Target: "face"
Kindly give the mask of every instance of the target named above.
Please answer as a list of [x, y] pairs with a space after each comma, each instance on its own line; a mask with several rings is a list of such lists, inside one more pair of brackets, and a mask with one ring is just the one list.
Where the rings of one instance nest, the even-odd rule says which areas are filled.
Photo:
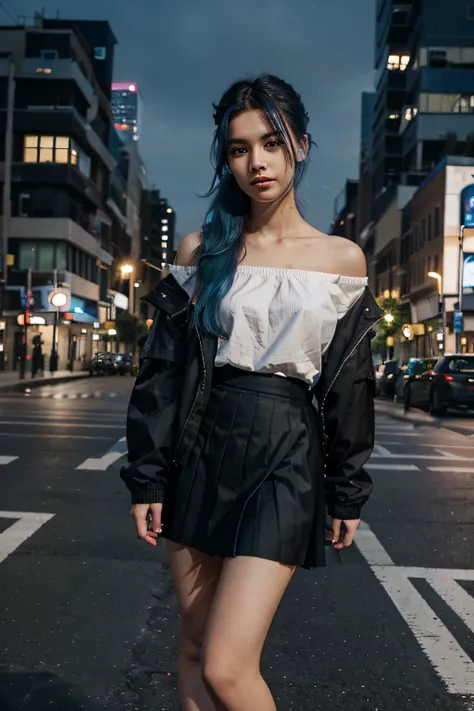
[[275, 133], [263, 114], [256, 110], [248, 110], [237, 115], [230, 121], [228, 134], [227, 155], [228, 165], [239, 186], [249, 197], [259, 202], [271, 202], [279, 198], [289, 188], [294, 176], [294, 160], [288, 161], [284, 146], [284, 138]]

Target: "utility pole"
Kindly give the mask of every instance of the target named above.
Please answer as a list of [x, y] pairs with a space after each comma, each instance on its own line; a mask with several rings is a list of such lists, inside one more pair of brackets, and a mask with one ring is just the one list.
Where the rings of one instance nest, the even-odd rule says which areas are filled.
[[460, 226], [459, 242], [458, 265], [458, 311], [460, 314], [460, 319], [456, 319], [457, 323], [455, 325], [456, 353], [460, 353], [460, 334], [464, 327], [462, 323], [463, 319], [462, 304], [463, 284], [464, 258], [463, 260], [464, 254], [463, 245], [465, 225], [464, 224]]
[[4, 181], [3, 188], [2, 221], [2, 285], [1, 314], [3, 315], [5, 303], [5, 290], [7, 283], [7, 269], [8, 239], [10, 227], [11, 213], [11, 177], [13, 150], [13, 128], [15, 93], [15, 67], [12, 55], [9, 54], [8, 90], [7, 91], [7, 114], [5, 140]]
[[28, 328], [30, 313], [30, 307], [32, 304], [32, 271], [30, 267], [27, 271], [27, 285], [25, 303], [23, 317], [22, 355], [20, 362], [20, 370], [19, 372], [20, 380], [24, 380], [28, 353], [28, 343], [27, 339], [28, 335]]
[[[58, 313], [59, 309], [56, 305], [54, 312], [54, 316], [53, 335], [51, 352], [50, 359], [50, 372], [53, 373], [57, 371], [58, 359], [56, 343], [56, 338], [58, 322]], [[55, 290], [57, 287], [57, 269], [54, 269], [54, 280], [53, 289]]]

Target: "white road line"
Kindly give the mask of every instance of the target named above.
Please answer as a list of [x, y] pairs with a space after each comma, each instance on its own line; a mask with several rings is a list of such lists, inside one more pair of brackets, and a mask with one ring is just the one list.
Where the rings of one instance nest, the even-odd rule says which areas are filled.
[[[109, 425], [96, 423], [92, 424], [88, 423], [68, 423], [51, 421], [45, 422], [19, 421], [17, 420], [13, 422], [9, 420], [10, 421], [0, 421], [0, 425], [24, 425], [44, 427], [51, 427], [78, 428], [99, 428], [120, 429], [120, 423]], [[125, 421], [122, 425], [125, 426]]]
[[428, 471], [451, 473], [474, 473], [474, 467], [439, 467], [433, 466], [435, 467], [427, 467]]
[[379, 470], [402, 471], [420, 471], [419, 467], [415, 465], [411, 464], [375, 464], [367, 463], [364, 465], [364, 469]]
[[467, 625], [472, 630], [474, 602], [471, 597], [467, 600], [464, 594], [453, 583], [456, 579], [474, 580], [474, 570], [425, 569], [395, 566], [387, 552], [367, 524], [362, 523], [356, 537], [357, 546], [410, 629], [433, 667], [445, 684], [449, 694], [474, 696], [474, 663], [410, 581], [410, 578], [425, 578]]
[[87, 436], [68, 434], [59, 434], [55, 433], [53, 434], [35, 433], [13, 432], [0, 432], [0, 437], [11, 437], [32, 438], [47, 439], [45, 438], [58, 439], [73, 439], [96, 440], [102, 440], [110, 442], [114, 439], [113, 437], [101, 436], [93, 435], [95, 436]]
[[[424, 459], [428, 460], [432, 459], [439, 460], [440, 456], [436, 454], [425, 454], [427, 455], [419, 454], [414, 454], [405, 453], [401, 454], [391, 454], [389, 457], [385, 455], [372, 454], [370, 458], [388, 458], [399, 459], [403, 458], [418, 459]], [[458, 456], [455, 461], [474, 461], [474, 457], [464, 457]]]
[[377, 443], [374, 446], [374, 453], [383, 456], [391, 456], [392, 454], [387, 448]]
[[434, 451], [437, 452], [443, 456], [452, 459], [463, 459], [459, 455], [455, 455], [454, 453], [439, 449], [435, 449]]
[[0, 455], [0, 465], [7, 465], [14, 461], [18, 459], [18, 456], [6, 456]]
[[[474, 445], [455, 444], [457, 445], [443, 444], [444, 448], [452, 449], [456, 448], [461, 449], [474, 449]], [[406, 446], [406, 444], [401, 442], [392, 442], [384, 442], [384, 444], [394, 445], [401, 446]], [[420, 443], [413, 446], [420, 447], [428, 447], [432, 448], [434, 444]], [[446, 456], [452, 456], [450, 452], [446, 452]]]
[[114, 463], [119, 459], [124, 456], [128, 452], [122, 452], [112, 451], [107, 453], [100, 458], [89, 458], [75, 469], [78, 470], [101, 471], [106, 471], [108, 467]]
[[54, 514], [22, 512], [0, 511], [0, 518], [19, 519], [0, 535], [0, 564], [17, 548], [28, 538], [33, 534], [46, 522], [53, 518]]

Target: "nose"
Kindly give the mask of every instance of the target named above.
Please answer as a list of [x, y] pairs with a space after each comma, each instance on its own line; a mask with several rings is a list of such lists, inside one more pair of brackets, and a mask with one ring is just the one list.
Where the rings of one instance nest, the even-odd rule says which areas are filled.
[[266, 170], [267, 164], [264, 159], [261, 153], [261, 148], [260, 147], [253, 149], [250, 153], [249, 170], [252, 172], [258, 172]]

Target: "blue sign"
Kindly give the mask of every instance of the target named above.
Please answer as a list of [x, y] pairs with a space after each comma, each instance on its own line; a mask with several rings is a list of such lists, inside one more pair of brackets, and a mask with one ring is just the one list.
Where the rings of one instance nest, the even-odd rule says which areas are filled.
[[463, 290], [474, 289], [474, 253], [463, 253], [463, 273], [462, 282]]
[[474, 227], [474, 183], [465, 187], [461, 193], [461, 225], [468, 227]]
[[463, 312], [461, 311], [454, 311], [453, 329], [455, 334], [460, 333], [463, 331]]

